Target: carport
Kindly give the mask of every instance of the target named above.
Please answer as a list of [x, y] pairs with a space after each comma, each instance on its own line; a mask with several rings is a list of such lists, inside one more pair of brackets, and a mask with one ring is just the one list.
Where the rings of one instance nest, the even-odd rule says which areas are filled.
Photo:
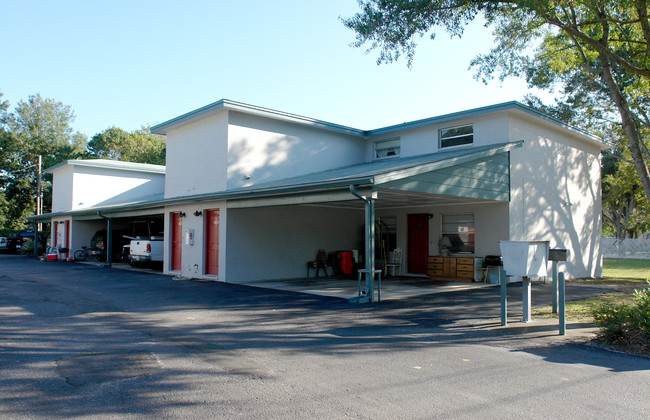
[[[297, 267], [304, 272], [304, 263], [315, 256], [316, 243], [326, 243], [330, 234], [323, 224], [333, 226], [337, 217], [347, 221], [347, 212], [357, 213], [355, 221], [344, 224], [350, 236], [363, 229], [359, 242], [366, 271], [376, 267], [375, 233], [375, 220], [398, 211], [404, 213], [426, 213], [428, 208], [445, 206], [456, 207], [498, 205], [507, 218], [507, 204], [510, 198], [509, 151], [522, 146], [522, 141], [395, 159], [380, 160], [299, 177], [261, 184], [233, 191], [215, 198], [227, 198], [228, 220], [228, 267], [237, 266], [229, 271], [227, 281], [290, 290], [312, 291], [317, 294], [344, 293], [352, 287], [356, 294], [357, 278], [307, 278], [297, 275]], [[426, 289], [426, 272], [417, 272], [409, 268], [406, 262], [402, 281], [384, 280], [384, 288], [401, 283], [403, 291], [394, 294], [429, 293], [432, 289], [454, 286], [433, 281]], [[277, 245], [279, 235], [291, 238], [292, 245]], [[419, 277], [420, 284], [408, 289], [409, 277]], [[259, 243], [267, 244], [263, 250], [256, 247]], [[304, 223], [310, 217], [314, 220], [311, 224]], [[329, 219], [324, 221], [318, 218], [324, 215]]]
[[65, 241], [71, 257], [76, 250], [89, 245], [92, 237], [97, 231], [104, 230], [113, 234], [106, 236], [107, 259], [106, 264], [111, 265], [113, 255], [120, 251], [117, 247], [122, 245], [123, 239], [116, 237], [131, 233], [131, 224], [134, 219], [159, 219], [161, 226], [164, 213], [164, 207], [161, 203], [162, 195], [156, 195], [137, 201], [71, 211], [50, 213], [38, 216], [33, 216], [28, 219], [34, 223], [52, 222], [52, 226], [58, 225], [65, 226], [68, 237]]

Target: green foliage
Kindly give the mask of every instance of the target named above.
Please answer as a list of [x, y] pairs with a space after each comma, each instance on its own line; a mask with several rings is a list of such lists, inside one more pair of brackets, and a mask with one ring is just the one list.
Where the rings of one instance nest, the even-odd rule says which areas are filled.
[[111, 127], [92, 137], [87, 146], [89, 157], [93, 157], [131, 162], [165, 165], [165, 160], [166, 145], [164, 137], [152, 134], [147, 126], [129, 133], [117, 127]]
[[609, 139], [626, 138], [632, 161], [646, 198], [650, 199], [649, 145], [642, 143], [650, 126], [650, 25], [647, 0], [628, 0], [604, 2], [600, 0], [585, 0], [578, 2], [571, 0], [546, 1], [542, 0], [485, 1], [465, 0], [367, 0], [360, 2], [361, 11], [342, 22], [357, 33], [355, 46], [369, 45], [368, 50], [380, 50], [378, 62], [391, 62], [405, 54], [409, 67], [413, 60], [417, 39], [429, 34], [433, 38], [439, 28], [454, 36], [461, 36], [468, 23], [481, 16], [493, 30], [495, 45], [489, 52], [474, 59], [471, 64], [477, 71], [476, 77], [486, 82], [498, 75], [501, 80], [510, 76], [524, 78], [530, 85], [544, 89], [563, 89], [564, 99], [554, 108], [562, 119], [598, 133]]
[[[75, 117], [70, 107], [52, 99], [44, 98], [37, 94], [29, 97], [27, 101], [20, 101], [11, 113], [8, 101], [0, 101], [0, 229], [24, 230], [27, 226], [26, 218], [35, 214], [37, 189], [38, 156], [42, 157], [42, 170], [70, 159], [80, 159], [99, 158], [165, 165], [165, 142], [164, 137], [153, 135], [147, 126], [129, 133], [116, 127], [112, 127], [96, 135], [88, 143], [85, 135], [74, 131], [71, 125]], [[44, 175], [40, 178], [44, 200], [43, 210], [48, 213], [51, 203], [51, 175]]]
[[[84, 155], [86, 137], [73, 130], [70, 124], [74, 121], [74, 114], [70, 107], [51, 99], [43, 98], [37, 94], [29, 97], [27, 101], [19, 101], [13, 112], [9, 112], [6, 100], [0, 106], [0, 194], [0, 228], [4, 227], [18, 230], [26, 228], [26, 217], [35, 214], [37, 187], [38, 157], [41, 156], [43, 169], [68, 159], [73, 159]], [[49, 176], [45, 176], [42, 180], [45, 210], [49, 207], [50, 200], [51, 180]]]
[[603, 213], [605, 221], [611, 225], [616, 238], [637, 237], [646, 232], [650, 231], [650, 203], [645, 195], [633, 164], [625, 160], [618, 160], [616, 164], [616, 172], [608, 174], [603, 177]]
[[[643, 347], [647, 350], [650, 349], [650, 287], [634, 291], [634, 301], [630, 304], [604, 304], [599, 306], [594, 309], [594, 321], [601, 329], [601, 333], [604, 339], [610, 343], [630, 346]], [[646, 281], [649, 287], [650, 281]]]
[[[34, 254], [34, 241], [30, 240], [23, 243], [22, 246], [18, 252], [19, 254], [29, 256]], [[38, 255], [41, 255], [45, 253], [45, 246], [40, 240], [39, 242]]]

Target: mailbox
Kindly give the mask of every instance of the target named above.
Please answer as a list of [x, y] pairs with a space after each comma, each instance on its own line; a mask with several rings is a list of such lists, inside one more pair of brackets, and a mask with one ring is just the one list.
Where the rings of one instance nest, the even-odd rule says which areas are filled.
[[502, 255], [504, 268], [508, 275], [512, 276], [529, 277], [543, 277], [547, 275], [548, 247], [549, 241], [500, 241], [499, 243]]
[[549, 252], [548, 257], [549, 261], [567, 261], [569, 253], [568, 249], [549, 249]]

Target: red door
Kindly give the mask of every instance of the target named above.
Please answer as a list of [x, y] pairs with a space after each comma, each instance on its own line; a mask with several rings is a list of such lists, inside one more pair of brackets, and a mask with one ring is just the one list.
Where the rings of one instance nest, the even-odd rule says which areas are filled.
[[207, 274], [218, 275], [219, 271], [219, 209], [207, 210], [206, 215], [206, 262], [205, 273]]
[[54, 222], [53, 225], [54, 229], [53, 230], [53, 241], [52, 246], [56, 248], [58, 244], [58, 222]]
[[427, 213], [422, 214], [409, 214], [407, 217], [407, 228], [408, 272], [415, 273], [426, 274], [427, 270], [429, 231], [429, 218]]
[[180, 271], [181, 269], [182, 235], [182, 219], [179, 212], [171, 213], [171, 270], [176, 271]]

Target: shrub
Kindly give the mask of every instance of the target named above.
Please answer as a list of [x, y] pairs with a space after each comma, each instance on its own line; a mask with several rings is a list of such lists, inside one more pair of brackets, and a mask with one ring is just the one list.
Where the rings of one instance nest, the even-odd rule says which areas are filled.
[[[23, 255], [33, 255], [34, 253], [34, 242], [33, 240], [29, 240], [25, 242], [24, 242], [18, 252]], [[41, 255], [45, 253], [45, 245], [39, 242], [39, 246], [38, 250], [39, 255]]]
[[[634, 291], [634, 301], [630, 304], [604, 304], [599, 306], [594, 309], [594, 321], [601, 329], [601, 337], [607, 342], [620, 345], [628, 346], [643, 347], [646, 351], [650, 350], [650, 287]], [[650, 286], [650, 281], [646, 280], [649, 286]]]

